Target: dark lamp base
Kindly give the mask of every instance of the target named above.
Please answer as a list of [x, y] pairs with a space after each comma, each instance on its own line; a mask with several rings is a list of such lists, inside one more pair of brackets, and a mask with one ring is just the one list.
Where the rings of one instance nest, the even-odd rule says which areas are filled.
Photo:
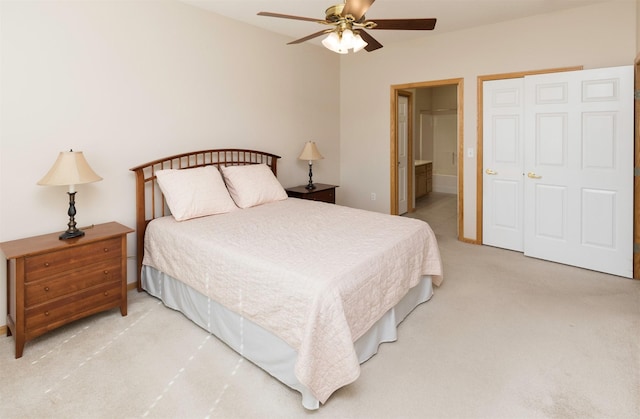
[[309, 179], [308, 183], [305, 187], [305, 189], [310, 190], [312, 190], [316, 188], [312, 180], [312, 163], [313, 162], [309, 161]]
[[59, 237], [60, 240], [64, 240], [84, 236], [85, 233], [77, 228], [76, 227], [75, 217], [76, 213], [75, 204], [75, 196], [76, 192], [68, 192], [69, 198], [69, 207], [68, 211], [69, 221], [67, 225], [68, 229], [63, 233]]
[[75, 231], [69, 230], [66, 231], [59, 236], [59, 239], [62, 240], [73, 239], [71, 238], [81, 237], [85, 235], [85, 232], [81, 230], [76, 229]]

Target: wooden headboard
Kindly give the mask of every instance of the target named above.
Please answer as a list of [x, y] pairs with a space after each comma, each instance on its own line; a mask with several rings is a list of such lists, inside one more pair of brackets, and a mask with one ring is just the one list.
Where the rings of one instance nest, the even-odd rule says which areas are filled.
[[217, 167], [224, 166], [233, 166], [255, 164], [267, 164], [277, 177], [277, 161], [280, 156], [264, 152], [244, 149], [216, 149], [184, 153], [163, 158], [129, 169], [136, 174], [136, 241], [137, 263], [137, 285], [139, 292], [141, 288], [141, 273], [144, 250], [144, 236], [147, 225], [153, 219], [170, 214], [163, 195], [157, 183], [155, 174], [158, 170], [169, 169], [186, 169], [213, 165]]

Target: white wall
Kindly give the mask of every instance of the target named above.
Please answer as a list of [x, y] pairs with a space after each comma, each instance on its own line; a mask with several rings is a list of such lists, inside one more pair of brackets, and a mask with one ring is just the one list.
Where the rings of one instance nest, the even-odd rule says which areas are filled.
[[[83, 151], [91, 166], [105, 180], [77, 187], [78, 226], [114, 220], [133, 228], [135, 197], [134, 175], [128, 168], [174, 153], [211, 148], [237, 147], [263, 150], [280, 155], [279, 179], [285, 187], [307, 183], [307, 163], [296, 159], [307, 139], [316, 141], [325, 159], [314, 165], [314, 180], [326, 183], [339, 183], [339, 97], [334, 91], [339, 79], [339, 58], [336, 54], [312, 45], [286, 46], [287, 38], [254, 28], [172, 0], [136, 1], [0, 1], [0, 242], [67, 229], [67, 188], [36, 186], [36, 182], [48, 171], [60, 151], [71, 149]], [[6, 313], [5, 264], [0, 264], [0, 313]], [[128, 240], [130, 256], [135, 252], [133, 233]], [[134, 280], [133, 260], [129, 264], [129, 283]], [[0, 325], [5, 324], [5, 316], [0, 314]]]
[[[477, 76], [483, 75], [579, 65], [589, 68], [607, 67], [632, 64], [636, 53], [636, 2], [622, 0], [451, 33], [437, 34], [437, 27], [434, 36], [394, 45], [385, 44], [383, 31], [375, 33], [385, 47], [373, 53], [361, 53], [341, 58], [341, 177], [338, 198], [346, 205], [388, 213], [390, 209], [390, 85], [458, 78], [464, 78], [464, 147], [475, 149], [477, 141]], [[464, 223], [462, 237], [474, 240], [476, 235], [476, 159], [464, 157]], [[377, 193], [377, 201], [370, 201], [371, 192]]]

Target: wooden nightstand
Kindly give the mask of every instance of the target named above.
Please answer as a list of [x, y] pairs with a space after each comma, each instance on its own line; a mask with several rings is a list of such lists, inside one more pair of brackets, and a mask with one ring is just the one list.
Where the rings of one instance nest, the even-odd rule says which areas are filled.
[[127, 315], [127, 264], [126, 235], [134, 230], [114, 222], [82, 228], [85, 236], [66, 240], [58, 239], [60, 232], [1, 243], [0, 247], [7, 259], [7, 291], [8, 297], [7, 336], [15, 336], [15, 357], [20, 359], [26, 342], [65, 324], [99, 312], [119, 307], [122, 317]]
[[305, 185], [298, 186], [286, 189], [288, 196], [291, 197], [312, 200], [325, 202], [335, 204], [335, 190], [338, 186], [334, 185], [323, 184], [315, 183], [316, 188], [309, 190], [305, 188]]

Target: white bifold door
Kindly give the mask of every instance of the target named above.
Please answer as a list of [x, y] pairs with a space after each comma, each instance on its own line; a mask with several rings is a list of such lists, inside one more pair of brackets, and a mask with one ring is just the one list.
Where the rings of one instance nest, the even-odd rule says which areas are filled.
[[529, 76], [519, 79], [489, 81], [483, 83], [483, 243], [524, 252], [525, 255], [627, 277], [633, 275], [633, 67], [629, 66]]

